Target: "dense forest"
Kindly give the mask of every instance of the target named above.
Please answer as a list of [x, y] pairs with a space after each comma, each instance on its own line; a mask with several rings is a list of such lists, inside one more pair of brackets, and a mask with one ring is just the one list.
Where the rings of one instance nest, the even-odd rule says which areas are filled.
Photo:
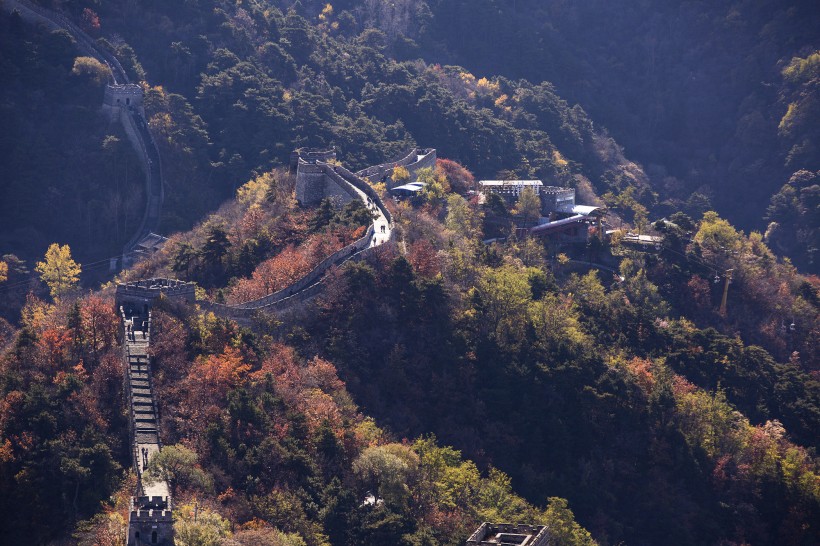
[[[448, 59], [477, 73], [554, 82], [563, 97], [578, 103], [643, 165], [659, 198], [659, 213], [685, 208], [690, 214], [707, 202], [742, 228], [763, 230], [774, 220], [785, 229], [793, 243], [781, 247], [803, 266], [817, 271], [816, 258], [805, 253], [806, 237], [811, 248], [817, 248], [817, 218], [810, 228], [804, 220], [786, 219], [786, 223], [766, 210], [770, 198], [800, 170], [817, 171], [820, 164], [817, 136], [818, 48], [820, 44], [816, 1], [687, 1], [658, 3], [597, 1], [569, 2], [561, 0], [429, 0], [429, 16], [414, 19], [425, 58]], [[799, 205], [810, 214], [817, 210], [816, 183]], [[502, 38], [507, 47], [496, 47], [497, 41], [488, 36]]]
[[[485, 178], [504, 170], [566, 184], [588, 177], [599, 193], [652, 184], [640, 200], [661, 216], [681, 209], [696, 216], [713, 206], [738, 226], [764, 232], [801, 267], [816, 271], [817, 226], [815, 182], [790, 194], [787, 187], [796, 172], [820, 170], [816, 140], [818, 31], [813, 22], [813, 3], [679, 2], [654, 8], [649, 18], [644, 7], [592, 1], [579, 3], [484, 0], [473, 2], [371, 2], [221, 5], [208, 9], [193, 1], [183, 7], [152, 3], [107, 2], [89, 5], [95, 18], [85, 27], [115, 50], [134, 78], [157, 86], [153, 124], [182, 164], [171, 174], [188, 214], [170, 213], [164, 222], [169, 230], [183, 228], [224, 198], [250, 173], [282, 163], [291, 149], [301, 144], [338, 145], [358, 165], [394, 156], [409, 142], [435, 145]], [[4, 153], [10, 158], [24, 135], [38, 135], [36, 149], [15, 155], [16, 180], [32, 179], [43, 194], [61, 196], [62, 186], [43, 186], [51, 177], [32, 177], [33, 166], [65, 167], [65, 149], [50, 141], [73, 129], [62, 105], [93, 109], [94, 93], [84, 92], [85, 103], [64, 98], [83, 75], [71, 72], [72, 54], [48, 54], [62, 45], [55, 35], [50, 43], [23, 42], [6, 32], [9, 75], [18, 75], [4, 102], [15, 120]], [[116, 129], [99, 127], [82, 150], [111, 165], [105, 179], [128, 178], [128, 164], [107, 135]], [[78, 219], [132, 208], [98, 196], [92, 208], [67, 207]], [[36, 226], [10, 239], [44, 247], [50, 225]], [[87, 228], [71, 237], [84, 250], [102, 238], [91, 233]], [[83, 2], [54, 2], [83, 19]], [[644, 169], [627, 162], [607, 134], [611, 134]], [[772, 208], [788, 200], [788, 219], [767, 208], [772, 197]], [[46, 96], [21, 94], [34, 81]], [[20, 226], [21, 210], [6, 216], [9, 226]], [[115, 238], [121, 229], [112, 218], [106, 236]], [[497, 47], [487, 36], [503, 36], [506, 47]], [[56, 108], [58, 124], [45, 111]], [[91, 192], [103, 182], [85, 182]], [[37, 164], [34, 153], [51, 158]]]
[[[178, 544], [317, 546], [462, 544], [482, 520], [547, 524], [556, 544], [820, 544], [820, 287], [817, 252], [820, 244], [820, 155], [818, 133], [819, 32], [812, 2], [668, 2], [658, 6], [597, 1], [463, 0], [217, 1], [41, 0], [72, 18], [144, 88], [146, 117], [163, 159], [166, 195], [160, 228], [170, 238], [156, 255], [119, 274], [115, 281], [165, 276], [196, 282], [199, 298], [237, 304], [287, 287], [336, 250], [361, 236], [371, 219], [363, 205], [299, 207], [287, 163], [296, 146], [335, 147], [343, 165], [357, 169], [401, 156], [413, 145], [436, 147], [439, 158], [428, 192], [411, 201], [388, 201], [397, 240], [360, 261], [330, 270], [319, 297], [284, 315], [260, 315], [244, 327], [196, 307], [162, 301], [156, 305], [151, 353], [164, 449], [153, 467], [172, 487]], [[120, 329], [111, 283], [98, 283], [137, 225], [145, 204], [143, 174], [122, 127], [100, 112], [107, 69], [82, 53], [70, 34], [28, 24], [3, 10], [0, 21], [0, 392], [0, 534], [14, 543], [122, 544], [135, 480], [128, 445]], [[568, 248], [517, 235], [512, 225], [523, 206], [475, 198], [477, 178], [525, 178], [575, 188], [580, 203], [607, 204], [612, 225], [654, 233], [658, 244], [639, 249], [615, 236]], [[83, 266], [83, 289], [46, 289], [35, 265], [53, 241], [68, 243]], [[720, 310], [726, 270], [733, 270], [726, 313]]]

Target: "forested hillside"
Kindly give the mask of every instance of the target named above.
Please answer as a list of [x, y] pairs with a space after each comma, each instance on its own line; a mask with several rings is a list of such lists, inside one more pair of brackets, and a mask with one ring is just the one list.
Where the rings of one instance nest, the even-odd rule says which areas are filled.
[[809, 185], [808, 194], [789, 212], [802, 218], [783, 219], [766, 211], [770, 198], [800, 170], [818, 171], [820, 152], [817, 147], [819, 26], [817, 4], [811, 1], [687, 1], [656, 3], [597, 1], [568, 2], [561, 0], [428, 0], [429, 11], [411, 20], [427, 57], [461, 64], [476, 73], [554, 82], [563, 98], [578, 103], [625, 147], [627, 155], [643, 165], [659, 198], [659, 214], [681, 209], [696, 215], [711, 206], [740, 227], [764, 231], [771, 220], [781, 224], [781, 246], [800, 266], [818, 272], [817, 184]]
[[[146, 117], [162, 158], [166, 192], [159, 231], [170, 237], [161, 250], [118, 275], [117, 282], [166, 276], [197, 283], [198, 306], [160, 300], [154, 307], [150, 354], [163, 449], [147, 470], [170, 484], [178, 544], [256, 546], [460, 545], [483, 520], [547, 524], [555, 544], [808, 545], [820, 543], [820, 282], [815, 274], [820, 215], [817, 138], [818, 30], [811, 2], [669, 2], [656, 6], [597, 1], [474, 0], [380, 1], [40, 0], [72, 18], [144, 88]], [[80, 261], [96, 265], [117, 254], [145, 208], [144, 178], [123, 130], [100, 112], [107, 68], [82, 54], [68, 33], [35, 26], [0, 12], [0, 314], [0, 401], [0, 535], [14, 543], [123, 545], [136, 476], [131, 468], [119, 321], [111, 285], [46, 291], [33, 267], [51, 242], [69, 243]], [[415, 146], [436, 147], [439, 159], [424, 191], [406, 202], [389, 200], [384, 183], [371, 181], [393, 216], [392, 239], [357, 261], [329, 269], [316, 296], [282, 313], [258, 313], [243, 326], [204, 310], [255, 299], [290, 286], [337, 250], [361, 237], [373, 220], [365, 204], [299, 206], [289, 156], [296, 146], [336, 147], [340, 163], [353, 170], [399, 157]], [[578, 203], [609, 205], [611, 227], [631, 226], [656, 237], [644, 246], [592, 226], [585, 244], [565, 247], [515, 231], [525, 205], [474, 195], [476, 178], [525, 178], [577, 189]]]
[[0, 19], [0, 114], [4, 122], [0, 137], [0, 159], [3, 169], [0, 191], [0, 246], [3, 254], [12, 253], [28, 260], [41, 256], [48, 244], [58, 236], [74, 247], [82, 258], [97, 259], [117, 254], [142, 215], [141, 205], [144, 201], [144, 182], [136, 157], [119, 125], [110, 123], [99, 112], [107, 75], [94, 70], [98, 67], [79, 53], [71, 36], [65, 32], [50, 32], [36, 29], [2, 12]]
[[[622, 193], [631, 184], [643, 195], [647, 190], [642, 170], [624, 158], [614, 142], [596, 129], [583, 110], [562, 100], [549, 83], [478, 78], [461, 68], [393, 59], [389, 36], [347, 13], [328, 10], [320, 15], [299, 7], [284, 11], [263, 3], [236, 4], [215, 2], [212, 10], [191, 2], [182, 7], [165, 3], [108, 2], [89, 6], [96, 18], [85, 27], [103, 46], [113, 50], [134, 81], [146, 81], [146, 109], [163, 158], [168, 200], [161, 226], [167, 233], [191, 225], [205, 210], [212, 209], [250, 175], [286, 163], [290, 151], [299, 145], [337, 146], [352, 169], [397, 157], [411, 144], [434, 145], [445, 155], [468, 164], [479, 176], [494, 177], [501, 171], [579, 186], [587, 191]], [[109, 176], [103, 169], [86, 169], [96, 182], [56, 183], [66, 165], [57, 158], [66, 151], [55, 146], [42, 151], [54, 159], [42, 162], [37, 138], [21, 158], [9, 144], [3, 160], [21, 173], [10, 178], [5, 204], [24, 199], [26, 173], [51, 165], [33, 188], [45, 194], [55, 191], [78, 194], [93, 193], [100, 203], [70, 223], [75, 226], [90, 213], [98, 217], [139, 207], [139, 184], [131, 194], [115, 191], [117, 178], [127, 176], [132, 185], [137, 175], [136, 166], [116, 157], [105, 159], [118, 176]], [[2, 218], [4, 234], [29, 227], [35, 257], [60, 230], [36, 214], [22, 216], [24, 209]], [[93, 154], [114, 154], [117, 150], [107, 133], [118, 130], [115, 125], [90, 131], [94, 140], [71, 156], [83, 158], [83, 167], [92, 164]], [[46, 78], [36, 64], [25, 69], [45, 80], [47, 89], [73, 89], [70, 68], [77, 51], [65, 54], [64, 66]], [[55, 130], [69, 134], [72, 128], [34, 116], [20, 121], [28, 133], [45, 138]], [[80, 256], [101, 258], [90, 251], [100, 240], [83, 232], [64, 234]], [[22, 94], [8, 99], [8, 110], [38, 110], [30, 95]], [[88, 121], [102, 122], [92, 113], [100, 91], [82, 93]], [[100, 195], [113, 186], [115, 195], [129, 195], [128, 205], [104, 203]], [[15, 48], [29, 47], [34, 55], [41, 55], [44, 47], [8, 36]], [[59, 3], [79, 20], [84, 19], [83, 3]], [[46, 107], [72, 110], [80, 105], [67, 101]], [[12, 18], [6, 24], [18, 26], [24, 35], [32, 31]], [[104, 239], [116, 240], [117, 229], [107, 228]], [[44, 32], [40, 38], [56, 40], [59, 33]], [[21, 56], [10, 56], [9, 63], [20, 62]], [[105, 190], [95, 191], [104, 179]]]

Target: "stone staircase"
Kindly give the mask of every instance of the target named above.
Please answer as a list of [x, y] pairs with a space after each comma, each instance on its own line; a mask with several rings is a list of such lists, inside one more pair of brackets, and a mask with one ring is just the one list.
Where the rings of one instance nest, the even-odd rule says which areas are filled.
[[151, 329], [151, 310], [144, 307], [142, 313], [134, 310], [137, 306], [127, 305], [120, 308], [123, 324], [126, 393], [130, 419], [133, 463], [138, 479], [138, 490], [132, 499], [127, 542], [128, 546], [137, 546], [141, 544], [171, 545], [173, 540], [171, 495], [168, 484], [161, 480], [150, 482], [144, 476], [147, 465], [151, 458], [161, 450], [159, 431], [159, 417], [151, 377], [151, 359], [148, 353]]
[[126, 352], [128, 379], [128, 385], [130, 396], [132, 421], [134, 428], [135, 444], [144, 444], [148, 443], [159, 444], [157, 415], [150, 377], [149, 362], [146, 352], [147, 344], [126, 343]]

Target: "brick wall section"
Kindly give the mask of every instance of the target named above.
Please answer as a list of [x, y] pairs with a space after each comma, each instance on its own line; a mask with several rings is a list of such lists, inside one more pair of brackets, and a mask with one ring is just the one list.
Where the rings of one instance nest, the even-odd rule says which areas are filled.
[[297, 170], [296, 180], [295, 195], [298, 202], [303, 206], [315, 206], [319, 204], [324, 197], [325, 185], [325, 171], [321, 164], [310, 163], [300, 160]]
[[325, 149], [307, 148], [300, 148], [291, 153], [289, 161], [289, 168], [291, 172], [296, 172], [300, 158], [312, 163], [316, 161], [326, 163], [336, 159], [336, 154], [335, 149], [323, 150]]
[[137, 152], [146, 175], [146, 208], [140, 226], [123, 248], [123, 267], [129, 265], [126, 258], [131, 252], [138, 241], [148, 234], [158, 230], [164, 198], [163, 178], [161, 160], [157, 145], [150, 132], [146, 119], [139, 110], [132, 107], [120, 107], [120, 119], [132, 145]]
[[[313, 283], [299, 290], [288, 294], [288, 288], [254, 302], [249, 307], [246, 303], [244, 307], [221, 304], [200, 300], [198, 303], [203, 310], [212, 312], [219, 316], [233, 320], [244, 326], [251, 325], [255, 316], [260, 313], [275, 313], [287, 310], [306, 304], [320, 294], [324, 288], [324, 279], [323, 275], [332, 265], [339, 266], [348, 262], [355, 262], [364, 260], [380, 247], [369, 247], [342, 258], [324, 270]], [[381, 246], [396, 244], [392, 241]], [[344, 252], [347, 248], [338, 253]]]
[[170, 546], [173, 542], [172, 503], [168, 484], [162, 481], [149, 482], [144, 479], [146, 464], [150, 458], [161, 450], [159, 434], [159, 416], [153, 387], [151, 370], [152, 366], [149, 350], [151, 331], [151, 312], [142, 306], [137, 306], [122, 297], [120, 311], [122, 317], [123, 355], [125, 362], [125, 389], [128, 412], [133, 467], [138, 479], [137, 490], [132, 498], [126, 540], [127, 546], [138, 546], [146, 543]]
[[[248, 325], [257, 312], [275, 312], [309, 301], [321, 291], [322, 279], [330, 268], [337, 267], [350, 260], [362, 260], [375, 249], [371, 245], [375, 231], [375, 221], [363, 237], [328, 256], [310, 272], [292, 284], [276, 292], [255, 300], [235, 305], [227, 305], [204, 301], [199, 302], [201, 308], [223, 317], [232, 319]], [[392, 226], [392, 216], [375, 190], [360, 175], [364, 172], [383, 172], [388, 164], [391, 173], [395, 163], [384, 164], [355, 174], [344, 167], [329, 164], [314, 158], [308, 162], [297, 155], [297, 177], [296, 196], [301, 204], [317, 204], [325, 197], [336, 197], [341, 204], [356, 199], [371, 200], [387, 221], [388, 225]], [[435, 163], [435, 149], [415, 150], [404, 159], [419, 168]], [[386, 244], [392, 244], [392, 230]], [[315, 152], [319, 154], [329, 154], [332, 152]], [[420, 152], [425, 152], [419, 161]]]
[[397, 160], [366, 168], [355, 174], [362, 178], [368, 178], [375, 182], [386, 181], [392, 174], [395, 167], [400, 166], [404, 167], [409, 171], [411, 178], [415, 179], [416, 173], [423, 168], [435, 168], [437, 158], [435, 149], [431, 149], [415, 148], [403, 158]]

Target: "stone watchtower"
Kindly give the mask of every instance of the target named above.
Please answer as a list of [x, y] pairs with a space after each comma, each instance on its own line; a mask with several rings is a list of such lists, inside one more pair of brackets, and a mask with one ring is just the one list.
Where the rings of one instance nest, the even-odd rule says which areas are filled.
[[289, 165], [290, 170], [293, 174], [297, 171], [299, 160], [302, 159], [309, 162], [314, 162], [319, 161], [325, 163], [337, 160], [336, 150], [332, 148], [327, 150], [315, 148], [300, 148], [293, 151], [290, 156]]
[[546, 526], [540, 525], [497, 523], [484, 522], [470, 537], [466, 542], [466, 546], [547, 546], [552, 543], [549, 530]]
[[295, 195], [298, 202], [304, 206], [314, 206], [320, 203], [323, 198], [327, 196], [326, 186], [328, 182], [326, 174], [327, 170], [327, 163], [336, 159], [336, 150], [325, 150], [302, 148], [291, 153], [290, 164], [291, 170], [296, 172], [296, 180]]
[[143, 97], [143, 90], [141, 86], [136, 84], [110, 84], [106, 86], [103, 101], [103, 111], [108, 114], [112, 121], [118, 120], [120, 112], [123, 108], [132, 108], [140, 112], [144, 118]]
[[150, 278], [117, 285], [115, 298], [117, 310], [121, 307], [131, 308], [135, 312], [147, 315], [155, 299], [163, 296], [170, 299], [181, 300], [189, 304], [194, 304], [196, 300], [195, 290], [196, 284], [175, 279], [157, 278]]

